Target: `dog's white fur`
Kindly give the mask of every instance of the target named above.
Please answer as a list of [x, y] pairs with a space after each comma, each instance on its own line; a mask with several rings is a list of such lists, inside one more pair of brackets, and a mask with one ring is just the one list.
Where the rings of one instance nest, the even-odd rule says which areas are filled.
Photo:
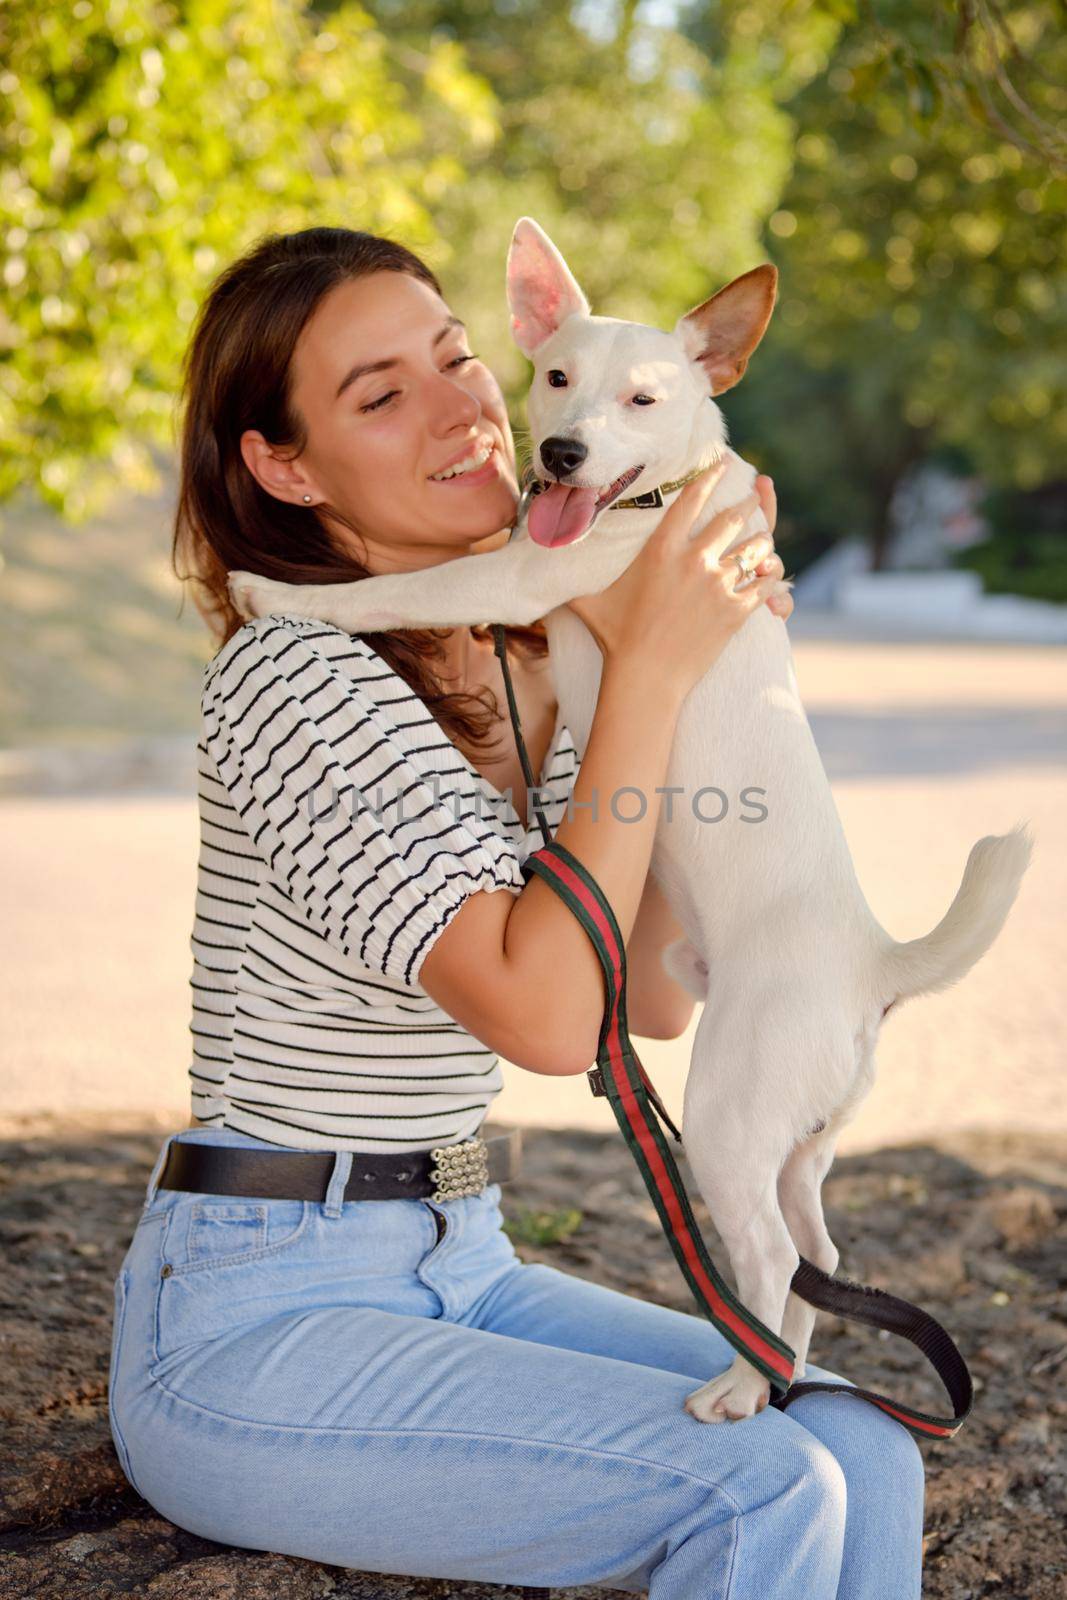
[[[840, 1257], [825, 1227], [820, 1192], [840, 1132], [873, 1085], [875, 1045], [887, 1006], [956, 983], [993, 943], [1014, 900], [1033, 847], [1026, 823], [973, 844], [952, 906], [928, 935], [898, 944], [877, 922], [861, 893], [828, 781], [800, 700], [786, 626], [760, 604], [684, 701], [677, 725], [657, 831], [650, 867], [687, 935], [664, 953], [666, 971], [703, 1002], [684, 1093], [682, 1131], [690, 1168], [729, 1257], [740, 1302], [796, 1350], [795, 1380], [802, 1378], [816, 1311], [789, 1290], [800, 1254], [831, 1275]], [[507, 286], [515, 338], [536, 365], [528, 412], [536, 463], [547, 438], [578, 439], [589, 454], [567, 482], [601, 488], [638, 463], [645, 468], [623, 497], [682, 476], [726, 450], [725, 421], [713, 398], [739, 379], [770, 318], [777, 286], [774, 267], [757, 267], [681, 318], [671, 333], [591, 313], [587, 301], [554, 245], [531, 218], [517, 223], [508, 258]], [[338, 586], [286, 586], [243, 572], [231, 573], [230, 591], [241, 615], [288, 614], [324, 619], [355, 633], [389, 628], [545, 621], [560, 717], [583, 753], [594, 717], [603, 663], [597, 644], [565, 601], [600, 592], [627, 568], [665, 512], [607, 507], [575, 543], [551, 551], [531, 541], [524, 523], [505, 547], [415, 572]], [[740, 1420], [765, 1407], [770, 1383], [739, 1354], [730, 1368], [686, 1397], [686, 1408], [701, 1421]], [[751, 489], [755, 469], [729, 451], [729, 466], [705, 505], [694, 531]], [[566, 373], [566, 388], [546, 381], [553, 368]], [[748, 529], [768, 531], [758, 510]], [[655, 404], [632, 404], [637, 393], [650, 394]]]

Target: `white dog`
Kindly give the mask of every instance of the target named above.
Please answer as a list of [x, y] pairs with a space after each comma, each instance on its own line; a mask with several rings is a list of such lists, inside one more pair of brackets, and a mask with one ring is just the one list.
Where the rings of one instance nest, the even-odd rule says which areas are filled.
[[[683, 1142], [692, 1173], [727, 1252], [740, 1301], [796, 1351], [794, 1381], [802, 1378], [816, 1311], [789, 1289], [800, 1254], [831, 1275], [840, 1259], [824, 1223], [820, 1192], [840, 1131], [872, 1087], [879, 1026], [889, 1005], [957, 982], [991, 945], [1011, 908], [1033, 847], [1025, 824], [973, 844], [955, 899], [928, 935], [899, 943], [880, 926], [863, 898], [827, 779], [799, 697], [786, 626], [761, 604], [682, 704], [650, 866], [688, 938], [665, 951], [664, 967], [705, 1005], [696, 1029], [683, 1104]], [[594, 719], [603, 662], [595, 639], [564, 602], [601, 591], [626, 569], [664, 513], [615, 503], [682, 479], [726, 450], [725, 420], [712, 398], [738, 382], [772, 315], [777, 275], [772, 265], [758, 266], [679, 319], [672, 333], [591, 313], [586, 298], [555, 247], [534, 221], [517, 223], [508, 257], [507, 288], [515, 339], [537, 368], [527, 408], [535, 458], [546, 484], [507, 546], [412, 573], [374, 577], [343, 586], [290, 586], [232, 572], [230, 591], [241, 615], [292, 614], [330, 621], [355, 634], [395, 627], [527, 624], [544, 617], [560, 716], [583, 754]], [[740, 1353], [728, 1370], [688, 1395], [685, 1408], [701, 1421], [739, 1420], [762, 1410], [771, 1385]], [[693, 532], [751, 490], [755, 469], [730, 452], [730, 465], [708, 499]], [[758, 510], [749, 528], [768, 530]]]

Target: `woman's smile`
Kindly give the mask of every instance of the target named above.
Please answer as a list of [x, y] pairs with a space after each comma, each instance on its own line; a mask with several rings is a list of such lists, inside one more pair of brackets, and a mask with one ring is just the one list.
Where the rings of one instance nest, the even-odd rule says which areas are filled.
[[500, 474], [499, 452], [494, 441], [484, 441], [475, 449], [462, 458], [449, 469], [441, 469], [450, 473], [447, 477], [431, 475], [430, 482], [443, 487], [451, 487], [456, 485], [481, 486], [490, 482]]

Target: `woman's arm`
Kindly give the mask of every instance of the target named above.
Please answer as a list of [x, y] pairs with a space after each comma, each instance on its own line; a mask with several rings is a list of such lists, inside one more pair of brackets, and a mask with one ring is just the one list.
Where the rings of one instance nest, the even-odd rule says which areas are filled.
[[662, 966], [661, 955], [667, 945], [685, 936], [651, 871], [647, 877], [631, 935], [626, 947], [627, 965], [627, 1018], [630, 1032], [646, 1038], [667, 1039], [679, 1037], [688, 1026], [696, 1001], [692, 995], [667, 975]]

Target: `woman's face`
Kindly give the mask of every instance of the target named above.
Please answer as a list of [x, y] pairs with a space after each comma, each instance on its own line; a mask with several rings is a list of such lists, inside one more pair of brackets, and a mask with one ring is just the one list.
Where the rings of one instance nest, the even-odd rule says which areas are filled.
[[[307, 445], [295, 464], [304, 479], [288, 497], [300, 503], [309, 491], [314, 505], [337, 508], [359, 531], [360, 540], [330, 519], [331, 536], [376, 572], [406, 571], [453, 559], [512, 523], [518, 499], [514, 446], [503, 395], [491, 372], [471, 351], [467, 332], [441, 297], [427, 283], [402, 272], [382, 271], [340, 285], [324, 298], [304, 328], [294, 352], [292, 401], [307, 426]], [[434, 476], [451, 465], [485, 452], [492, 448], [485, 466], [442, 481]]]

